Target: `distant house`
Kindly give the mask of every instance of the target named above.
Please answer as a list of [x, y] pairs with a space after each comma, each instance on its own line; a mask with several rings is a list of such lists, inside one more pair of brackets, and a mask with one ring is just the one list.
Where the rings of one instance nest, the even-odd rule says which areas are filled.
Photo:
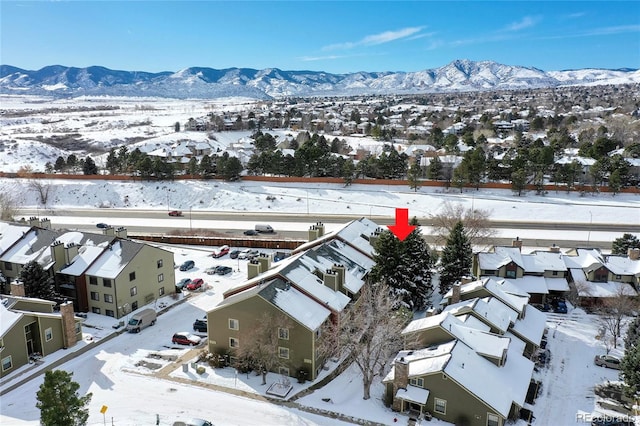
[[0, 377], [10, 374], [30, 362], [30, 357], [35, 355], [42, 356], [47, 356], [60, 349], [72, 347], [78, 341], [82, 341], [81, 326], [81, 319], [75, 317], [71, 302], [61, 304], [59, 312], [54, 312], [54, 302], [38, 299], [23, 297], [24, 291], [21, 284], [13, 283], [12, 290], [15, 295], [3, 297], [0, 307], [0, 358], [1, 364]]
[[314, 380], [320, 372], [324, 361], [317, 350], [322, 325], [330, 321], [337, 322], [348, 305], [358, 298], [366, 276], [373, 265], [372, 252], [378, 226], [367, 218], [350, 222], [340, 230], [325, 234], [323, 224], [313, 225], [309, 231], [310, 241], [292, 252], [291, 256], [278, 262], [272, 267], [272, 257], [263, 253], [249, 263], [247, 281], [225, 292], [223, 301], [207, 313], [209, 352], [235, 355], [235, 351], [242, 345], [252, 345], [246, 340], [247, 332], [265, 315], [280, 315], [286, 318], [286, 329], [278, 330], [280, 338], [278, 355], [281, 361], [276, 373], [294, 376], [300, 371], [306, 371], [309, 379]]
[[175, 292], [175, 277], [173, 253], [147, 244], [135, 242], [126, 238], [126, 229], [105, 228], [103, 234], [47, 229], [48, 221], [39, 221], [34, 218], [30, 227], [19, 226], [7, 224], [0, 238], [0, 272], [10, 280], [17, 278], [26, 263], [36, 261], [48, 272], [55, 282], [57, 292], [72, 303], [76, 312], [91, 312], [119, 318], [167, 294]]

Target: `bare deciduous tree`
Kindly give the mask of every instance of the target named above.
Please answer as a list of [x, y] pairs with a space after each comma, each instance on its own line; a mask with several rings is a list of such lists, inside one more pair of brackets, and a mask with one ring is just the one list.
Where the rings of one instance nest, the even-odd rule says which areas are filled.
[[37, 192], [39, 196], [40, 202], [43, 206], [47, 206], [49, 194], [51, 188], [48, 182], [44, 180], [40, 179], [33, 179], [29, 181], [28, 186]]
[[604, 329], [611, 337], [614, 348], [617, 348], [617, 341], [620, 336], [623, 323], [626, 317], [631, 316], [638, 308], [638, 301], [631, 296], [631, 286], [627, 284], [621, 283], [617, 292], [614, 296], [603, 299], [600, 309], [601, 316], [600, 321]]
[[363, 399], [370, 399], [370, 388], [375, 378], [384, 374], [392, 357], [402, 348], [403, 340], [401, 333], [407, 322], [407, 317], [402, 315], [401, 311], [392, 309], [397, 302], [390, 296], [388, 286], [381, 284], [368, 284], [363, 287], [361, 296], [358, 300], [341, 318], [339, 324], [329, 327], [323, 334], [323, 343], [320, 347], [324, 355], [331, 356], [345, 356], [356, 365], [362, 375], [363, 385]]
[[468, 239], [473, 246], [490, 244], [490, 241], [496, 236], [496, 231], [490, 227], [489, 216], [490, 218], [490, 211], [475, 208], [471, 207], [467, 209], [460, 203], [453, 203], [445, 201], [442, 208], [439, 213], [430, 216], [433, 229], [432, 232], [436, 237], [436, 244], [443, 245], [458, 221], [462, 222]]
[[261, 317], [257, 318], [252, 327], [246, 327], [239, 337], [239, 347], [234, 351], [241, 365], [248, 369], [253, 369], [261, 373], [263, 381], [262, 384], [265, 385], [267, 372], [271, 371], [284, 364], [285, 359], [280, 357], [279, 348], [279, 333], [280, 329], [287, 329], [289, 333], [293, 326], [292, 321], [283, 314], [275, 315], [268, 313], [264, 313]]
[[16, 198], [9, 194], [5, 193], [0, 193], [0, 220], [9, 221], [14, 220], [14, 218], [17, 213], [18, 207], [19, 207]]

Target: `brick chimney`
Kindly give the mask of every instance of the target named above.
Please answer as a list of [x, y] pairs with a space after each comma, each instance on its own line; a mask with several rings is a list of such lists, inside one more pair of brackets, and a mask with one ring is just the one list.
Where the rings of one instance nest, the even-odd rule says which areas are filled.
[[629, 248], [627, 252], [628, 258], [631, 260], [635, 261], [640, 260], [640, 248]]
[[395, 411], [401, 411], [402, 407], [402, 400], [399, 398], [395, 398], [398, 389], [406, 389], [408, 385], [409, 379], [409, 364], [404, 357], [400, 357], [394, 361], [393, 366], [394, 370], [393, 389], [393, 397], [392, 409]]
[[62, 318], [63, 338], [64, 339], [63, 346], [65, 348], [69, 348], [75, 345], [77, 341], [76, 335], [75, 320], [75, 316], [72, 302], [67, 301], [60, 305], [60, 313]]
[[517, 236], [515, 240], [512, 240], [512, 247], [517, 248], [518, 248], [520, 252], [522, 249], [522, 240], [518, 239], [520, 238], [518, 237]]
[[15, 280], [10, 283], [10, 295], [14, 296], [25, 297], [25, 290], [24, 285], [21, 281]]
[[451, 304], [454, 304], [460, 302], [461, 294], [461, 282], [457, 282], [453, 284], [452, 289]]
[[430, 317], [435, 315], [435, 309], [432, 307], [430, 307], [430, 308], [426, 310], [425, 317], [425, 318]]

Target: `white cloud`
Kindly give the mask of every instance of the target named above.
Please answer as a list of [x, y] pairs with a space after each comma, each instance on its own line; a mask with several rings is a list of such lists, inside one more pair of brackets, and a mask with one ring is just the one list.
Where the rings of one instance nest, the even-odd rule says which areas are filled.
[[394, 31], [387, 31], [377, 34], [366, 36], [360, 40], [355, 42], [346, 42], [329, 45], [322, 48], [323, 51], [336, 50], [347, 50], [359, 46], [369, 46], [382, 44], [401, 39], [410, 38], [408, 37], [416, 38], [415, 34], [419, 33], [425, 27], [409, 27]]
[[525, 16], [519, 21], [514, 22], [510, 24], [505, 27], [504, 31], [519, 31], [528, 28], [532, 27], [540, 21], [540, 17]]

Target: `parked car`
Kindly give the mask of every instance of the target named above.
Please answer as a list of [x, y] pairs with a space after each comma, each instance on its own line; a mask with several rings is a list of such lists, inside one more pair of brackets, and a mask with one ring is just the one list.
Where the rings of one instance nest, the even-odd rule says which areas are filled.
[[199, 278], [194, 278], [186, 287], [186, 289], [191, 291], [196, 290], [202, 287], [204, 283], [203, 279]]
[[197, 345], [201, 342], [201, 338], [188, 332], [178, 332], [173, 335], [172, 339], [172, 343], [176, 344], [189, 345], [193, 346]]
[[218, 266], [211, 266], [213, 267], [206, 268], [204, 272], [209, 275], [213, 275], [216, 274]]
[[214, 426], [212, 423], [206, 420], [194, 418], [189, 420], [183, 421], [177, 421], [173, 423], [173, 426]]
[[96, 226], [97, 228], [104, 229], [109, 227], [109, 225], [105, 223], [97, 223]]
[[181, 270], [179, 271], [186, 271], [191, 269], [195, 267], [195, 262], [192, 260], [188, 260], [184, 262], [183, 262], [179, 269]]
[[229, 252], [229, 256], [231, 259], [235, 259], [238, 258], [239, 254], [240, 254], [240, 250], [235, 249]]
[[238, 257], [240, 259], [251, 259], [257, 256], [258, 255], [258, 251], [253, 249], [248, 248], [241, 251]]
[[233, 272], [233, 270], [231, 267], [227, 266], [218, 266], [216, 270], [216, 274], [221, 275], [225, 275]]
[[598, 355], [594, 357], [594, 362], [596, 366], [600, 366], [613, 369], [619, 370], [621, 361], [619, 358], [609, 355]]
[[258, 233], [257, 231], [253, 229], [249, 229], [244, 231], [244, 235], [249, 236], [253, 236], [258, 235]]
[[229, 253], [230, 249], [228, 245], [223, 245], [218, 249], [214, 250], [214, 251], [211, 256], [215, 258], [218, 258], [223, 256]]
[[205, 316], [205, 319], [196, 319], [194, 323], [193, 322], [193, 327], [194, 331], [203, 332], [207, 332], [207, 321]]
[[149, 326], [153, 326], [156, 322], [157, 318], [157, 312], [153, 309], [149, 308], [138, 312], [133, 315], [129, 321], [127, 325], [127, 330], [130, 332], [136, 333]]
[[173, 216], [175, 217], [179, 216], [183, 216], [183, 215], [182, 211], [177, 210], [173, 210], [168, 213], [169, 216]]
[[192, 280], [189, 278], [183, 278], [178, 282], [176, 283], [176, 287], [181, 289], [186, 287]]
[[559, 313], [566, 314], [568, 311], [568, 309], [565, 301], [560, 300], [556, 302], [553, 312], [555, 313]]
[[254, 228], [257, 232], [262, 233], [273, 233], [275, 232], [271, 225], [265, 224], [256, 224]]

